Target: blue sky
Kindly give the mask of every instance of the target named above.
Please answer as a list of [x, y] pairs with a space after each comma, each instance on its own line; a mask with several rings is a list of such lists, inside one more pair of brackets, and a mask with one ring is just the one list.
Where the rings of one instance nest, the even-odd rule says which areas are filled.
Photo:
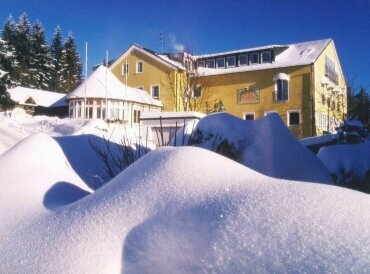
[[22, 0], [14, 1], [0, 0], [0, 18], [3, 24], [10, 13], [17, 20], [22, 12], [26, 12], [31, 22], [39, 18], [44, 25], [49, 42], [56, 26], [60, 24], [64, 38], [70, 30], [76, 38], [82, 60], [84, 59], [85, 42], [88, 42], [89, 52], [89, 67], [102, 61], [108, 50], [110, 59], [118, 56], [133, 43], [161, 52], [160, 35], [162, 29], [165, 34], [164, 52], [173, 52], [177, 48], [183, 46], [196, 54], [212, 53], [272, 44], [284, 44], [329, 38], [334, 39], [344, 72], [350, 80], [355, 79], [356, 85], [363, 85], [370, 90], [370, 0], [336, 0], [284, 1], [263, 0], [237, 1], [217, 0], [210, 1], [196, 0], [174, 1], [164, 0], [151, 1], [101, 0], [90, 1], [60, 0]]

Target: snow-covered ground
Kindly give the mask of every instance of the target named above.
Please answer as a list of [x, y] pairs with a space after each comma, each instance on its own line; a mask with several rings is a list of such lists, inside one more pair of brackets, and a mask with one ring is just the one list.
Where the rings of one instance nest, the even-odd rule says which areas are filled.
[[[326, 178], [328, 171], [322, 169], [312, 157], [299, 155], [296, 164], [292, 159], [295, 153], [303, 154], [307, 152], [298, 148], [298, 141], [288, 152], [290, 139], [265, 141], [285, 134], [279, 122], [272, 116], [262, 121], [252, 122], [247, 126], [251, 142], [243, 145], [243, 165], [206, 149], [194, 147], [164, 147], [150, 152], [103, 186], [95, 190], [87, 174], [101, 174], [103, 166], [94, 159], [94, 154], [87, 142], [87, 137], [101, 138], [93, 132], [102, 132], [93, 125], [89, 130], [74, 125], [84, 122], [78, 120], [50, 122], [51, 126], [44, 122], [44, 133], [33, 134], [0, 156], [0, 273], [9, 273], [211, 273], [280, 272], [330, 272], [353, 273], [366, 272], [370, 266], [370, 199], [367, 194], [326, 184], [309, 182], [308, 175], [303, 175], [306, 182], [274, 178], [278, 169], [287, 173], [289, 169], [284, 163], [303, 169], [302, 160], [315, 173], [312, 178]], [[253, 154], [262, 165], [264, 158], [272, 173], [267, 176], [257, 172], [252, 159]], [[2, 125], [30, 133], [22, 125], [25, 121], [11, 121], [6, 119], [1, 121]], [[217, 124], [223, 133], [224, 123], [231, 120], [220, 115]], [[233, 140], [239, 140], [239, 131], [229, 137]], [[198, 128], [210, 128], [203, 122]], [[267, 124], [273, 129], [267, 131]]]

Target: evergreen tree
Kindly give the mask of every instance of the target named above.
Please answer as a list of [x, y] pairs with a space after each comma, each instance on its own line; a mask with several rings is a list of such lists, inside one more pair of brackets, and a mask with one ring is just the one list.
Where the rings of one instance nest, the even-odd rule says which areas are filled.
[[2, 51], [3, 53], [0, 66], [2, 66], [3, 70], [8, 71], [8, 78], [10, 82], [9, 85], [14, 86], [19, 85], [19, 74], [17, 75], [19, 64], [17, 60], [15, 45], [16, 43], [15, 38], [16, 24], [12, 16], [9, 16], [4, 26], [2, 33]]
[[7, 72], [3, 71], [0, 68], [0, 108], [1, 110], [5, 110], [13, 107], [15, 103], [12, 101], [10, 96], [8, 92], [7, 91], [7, 84], [9, 81]]
[[369, 123], [369, 119], [370, 101], [369, 96], [365, 89], [362, 86], [359, 93], [355, 95], [355, 106], [354, 111], [355, 117], [363, 123], [363, 124], [368, 125]]
[[61, 66], [62, 59], [63, 45], [62, 40], [62, 36], [60, 27], [58, 26], [55, 30], [50, 48], [51, 57], [52, 59], [51, 73], [50, 86], [50, 90], [56, 91], [60, 92], [63, 91], [62, 65]]
[[63, 46], [61, 62], [62, 69], [61, 69], [63, 77], [63, 84], [62, 82], [64, 92], [68, 93], [78, 86], [82, 80], [82, 67], [74, 38], [70, 32]]
[[40, 89], [44, 89], [48, 90], [49, 88], [50, 79], [51, 59], [48, 45], [47, 44], [45, 35], [43, 27], [40, 21], [36, 21], [33, 27], [31, 37], [31, 56], [30, 61], [31, 87]]
[[16, 59], [19, 64], [16, 75], [19, 76], [19, 85], [26, 87], [30, 87], [31, 85], [30, 69], [31, 67], [31, 26], [27, 16], [24, 12], [20, 17], [15, 29], [14, 46], [16, 53]]
[[9, 55], [7, 51], [6, 41], [0, 39], [0, 109], [2, 110], [7, 109], [13, 106], [15, 104], [14, 103], [11, 99], [9, 94], [7, 91], [7, 87], [9, 83], [9, 78], [8, 73], [4, 70], [4, 66], [2, 65], [7, 62], [5, 61], [7, 60]]

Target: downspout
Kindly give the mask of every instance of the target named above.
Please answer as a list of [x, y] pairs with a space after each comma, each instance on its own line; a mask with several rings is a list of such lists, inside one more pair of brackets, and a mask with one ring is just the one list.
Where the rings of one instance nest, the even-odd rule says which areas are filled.
[[312, 136], [316, 136], [316, 129], [315, 131], [316, 125], [316, 114], [315, 110], [316, 96], [316, 84], [315, 80], [316, 80], [315, 74], [316, 72], [315, 67], [315, 63], [312, 63], [310, 67], [311, 71], [312, 87], [312, 104], [311, 108], [312, 114], [311, 122], [312, 132]]
[[175, 110], [177, 113], [178, 109], [178, 95], [177, 80], [177, 72], [175, 69], [174, 73], [175, 89]]

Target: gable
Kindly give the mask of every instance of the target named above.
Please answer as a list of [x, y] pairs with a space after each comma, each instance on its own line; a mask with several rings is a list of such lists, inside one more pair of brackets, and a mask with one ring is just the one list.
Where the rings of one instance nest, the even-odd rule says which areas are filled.
[[24, 104], [29, 104], [36, 105], [36, 104], [35, 100], [31, 97], [29, 97], [25, 100]]
[[167, 67], [172, 69], [177, 70], [177, 67], [164, 60], [153, 53], [135, 44], [133, 44], [130, 48], [123, 53], [119, 58], [110, 65], [109, 69], [112, 70], [117, 69], [117, 66], [119, 66], [124, 63], [126, 58], [130, 55], [134, 55], [135, 56], [141, 54]]

